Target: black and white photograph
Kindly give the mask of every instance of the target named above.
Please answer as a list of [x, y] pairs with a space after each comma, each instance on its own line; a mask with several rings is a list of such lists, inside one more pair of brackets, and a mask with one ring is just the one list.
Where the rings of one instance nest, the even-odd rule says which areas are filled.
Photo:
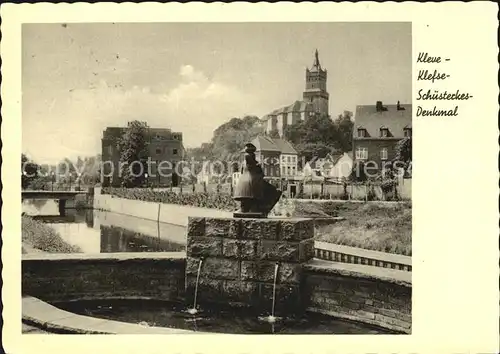
[[190, 333], [239, 334], [412, 334], [412, 39], [412, 22], [96, 23], [23, 23], [22, 27], [22, 152], [21, 156], [22, 242], [22, 334], [167, 334]]
[[262, 354], [323, 353], [497, 353], [500, 324], [498, 204], [498, 4], [489, 1], [425, 3], [399, 2], [242, 3], [4, 3], [0, 6], [1, 142], [2, 351], [8, 353], [172, 353]]

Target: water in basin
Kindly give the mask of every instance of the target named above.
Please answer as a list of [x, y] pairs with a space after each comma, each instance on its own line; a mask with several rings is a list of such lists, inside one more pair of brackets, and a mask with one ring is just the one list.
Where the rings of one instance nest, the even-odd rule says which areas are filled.
[[158, 222], [115, 213], [96, 210], [80, 210], [68, 209], [65, 216], [59, 216], [56, 202], [51, 200], [35, 201], [23, 201], [23, 211], [34, 218], [45, 223], [54, 229], [66, 243], [77, 247], [85, 254], [124, 252], [176, 252], [185, 251], [186, 237], [186, 227]]
[[273, 324], [259, 320], [259, 315], [267, 315], [254, 313], [251, 309], [228, 307], [212, 306], [208, 309], [203, 308], [196, 315], [192, 315], [187, 312], [187, 306], [181, 303], [150, 300], [80, 300], [82, 301], [52, 303], [57, 307], [64, 310], [82, 315], [105, 319], [138, 324], [145, 326], [165, 327], [204, 332], [236, 334], [393, 334], [394, 332], [360, 323], [337, 319], [326, 315], [309, 313], [299, 317], [281, 316], [281, 320]]

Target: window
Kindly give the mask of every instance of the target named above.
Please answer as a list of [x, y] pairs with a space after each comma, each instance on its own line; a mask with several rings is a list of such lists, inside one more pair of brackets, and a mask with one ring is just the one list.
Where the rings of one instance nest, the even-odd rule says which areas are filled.
[[287, 175], [291, 175], [291, 169], [289, 165], [287, 168]]
[[368, 149], [363, 147], [358, 147], [356, 150], [356, 159], [359, 160], [366, 160], [368, 157]]
[[281, 175], [284, 176], [286, 174], [286, 170], [285, 167], [282, 167], [281, 171]]
[[178, 140], [179, 139], [178, 135], [175, 134], [172, 136], [174, 140]]
[[388, 129], [386, 128], [381, 128], [380, 131], [380, 137], [388, 137]]
[[173, 155], [177, 155], [178, 153], [178, 149], [173, 149]]
[[291, 158], [289, 155], [287, 158], [287, 163], [290, 163], [291, 162]]
[[382, 148], [380, 152], [380, 158], [383, 160], [387, 160], [388, 158], [388, 152], [387, 148]]
[[156, 154], [161, 154], [162, 153], [162, 149], [158, 147], [156, 149]]
[[411, 137], [411, 128], [405, 128], [404, 131], [404, 137]]
[[366, 135], [366, 130], [364, 129], [358, 129], [358, 137], [365, 137]]
[[113, 154], [113, 146], [111, 145], [109, 146], [108, 147], [108, 153], [111, 157]]
[[284, 163], [286, 160], [286, 156], [281, 155], [283, 156], [281, 158]]
[[297, 156], [293, 156], [292, 158], [292, 162], [295, 163], [296, 163]]

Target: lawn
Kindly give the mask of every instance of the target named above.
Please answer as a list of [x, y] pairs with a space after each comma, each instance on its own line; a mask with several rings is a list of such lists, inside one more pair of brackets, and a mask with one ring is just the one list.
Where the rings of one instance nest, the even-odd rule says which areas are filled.
[[49, 226], [28, 216], [24, 215], [22, 217], [22, 243], [28, 247], [22, 247], [22, 254], [28, 253], [27, 249], [31, 247], [35, 249], [51, 253], [78, 253], [82, 251], [79, 248], [66, 243], [56, 231]]
[[322, 210], [329, 215], [344, 217], [345, 220], [332, 225], [321, 226], [316, 229], [316, 240], [378, 251], [411, 256], [412, 252], [412, 214], [411, 203], [379, 203], [375, 202], [363, 203], [341, 202], [329, 202], [322, 205]]

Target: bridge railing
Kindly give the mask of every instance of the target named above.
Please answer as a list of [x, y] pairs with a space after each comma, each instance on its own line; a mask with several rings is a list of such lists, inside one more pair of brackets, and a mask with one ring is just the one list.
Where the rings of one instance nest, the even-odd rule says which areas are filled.
[[393, 269], [412, 272], [412, 268], [411, 257], [400, 255], [363, 249], [355, 247], [352, 247], [317, 241], [315, 243], [315, 258], [331, 261], [346, 263], [360, 264]]

